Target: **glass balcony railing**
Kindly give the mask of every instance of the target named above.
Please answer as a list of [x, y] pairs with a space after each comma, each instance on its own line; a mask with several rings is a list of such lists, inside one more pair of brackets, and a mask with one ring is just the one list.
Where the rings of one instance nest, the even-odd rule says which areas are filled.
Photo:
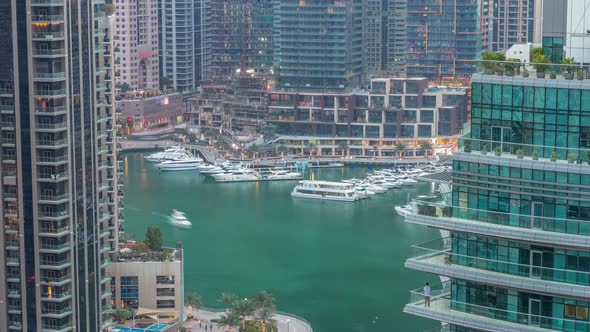
[[35, 112], [40, 113], [56, 113], [63, 112], [67, 111], [66, 106], [54, 106], [52, 107], [35, 107]]
[[67, 128], [65, 120], [64, 122], [52, 123], [36, 123], [36, 127], [39, 129], [45, 129], [54, 130], [65, 129]]
[[39, 72], [35, 72], [34, 74], [34, 78], [41, 79], [65, 79], [65, 72], [45, 73]]
[[58, 48], [56, 49], [54, 48], [50, 49], [33, 49], [33, 55], [42, 56], [61, 56], [65, 55], [65, 49], [61, 48], [62, 49]]
[[59, 261], [49, 260], [40, 260], [40, 267], [44, 269], [50, 269], [54, 268], [55, 269], [60, 269], [66, 266], [71, 264], [71, 258], [67, 258]]
[[46, 284], [61, 284], [71, 282], [72, 278], [71, 275], [67, 274], [69, 275], [57, 276], [43, 276], [40, 278], [40, 282]]
[[460, 219], [476, 223], [483, 223], [529, 229], [540, 230], [550, 232], [571, 234], [588, 236], [590, 233], [590, 220], [568, 219], [549, 217], [525, 215], [513, 213], [499, 212], [464, 207], [450, 206], [440, 203], [436, 203], [417, 200], [411, 202], [411, 213], [429, 217], [441, 218], [441, 223], [444, 223], [443, 219], [453, 218]]
[[452, 300], [450, 294], [444, 286], [440, 288], [432, 288], [431, 295], [431, 302], [429, 307], [424, 306], [424, 299], [423, 288], [416, 289], [410, 292], [410, 303], [405, 307], [413, 307], [420, 311], [420, 315], [428, 317], [430, 312], [438, 317], [442, 314], [447, 318], [449, 323], [459, 323], [459, 320], [466, 319], [472, 315], [488, 318], [493, 321], [482, 321], [481, 324], [489, 324], [490, 330], [497, 330], [501, 325], [503, 330], [508, 330], [512, 327], [519, 329], [518, 325], [528, 325], [534, 328], [542, 328], [559, 330], [564, 331], [587, 331], [590, 327], [590, 322], [586, 321], [552, 317], [534, 314], [530, 312], [500, 309], [496, 307], [488, 307], [460, 301]]
[[65, 156], [38, 156], [37, 161], [39, 162], [52, 163], [56, 163], [60, 162], [67, 161], [67, 156], [63, 155]]
[[49, 299], [54, 300], [52, 299], [58, 300], [72, 296], [71, 295], [71, 291], [64, 291], [66, 292], [56, 293], [41, 293], [42, 300], [43, 299]]
[[70, 247], [70, 243], [55, 244], [41, 243], [40, 245], [40, 249], [42, 249], [54, 251], [58, 251], [71, 248]]
[[39, 196], [39, 200], [46, 201], [50, 201], [54, 202], [66, 200], [69, 198], [69, 194], [53, 195], [48, 195], [42, 194], [40, 195]]
[[506, 158], [548, 161], [560, 163], [576, 163], [581, 164], [584, 160], [590, 164], [590, 148], [584, 147], [561, 147], [538, 145], [513, 142], [503, 142], [491, 140], [468, 138], [470, 137], [461, 137], [458, 144], [463, 148], [459, 151], [482, 155], [496, 156]]
[[64, 33], [62, 32], [33, 32], [32, 34], [32, 38], [35, 39], [50, 39], [48, 40], [55, 39], [63, 39], [64, 37]]
[[49, 315], [60, 316], [67, 315], [72, 313], [72, 309], [71, 307], [68, 307], [64, 308], [60, 308], [62, 309], [54, 308], [42, 308], [42, 315]]
[[69, 226], [65, 226], [61, 227], [40, 227], [39, 229], [40, 233], [50, 234], [53, 235], [64, 234], [68, 232], [69, 232]]
[[517, 77], [530, 79], [579, 80], [583, 80], [587, 79], [590, 66], [577, 64], [545, 63], [539, 63], [529, 62], [525, 63], [508, 61], [484, 60], [475, 60], [477, 63], [477, 72], [484, 75], [488, 75], [513, 77]]
[[[532, 264], [521, 264], [517, 262], [511, 262], [453, 253], [450, 247], [451, 238], [442, 238], [418, 244], [412, 246], [412, 259], [442, 266], [456, 266], [456, 265], [488, 271], [517, 276], [578, 285], [590, 286], [590, 272], [564, 269]], [[554, 264], [548, 260], [544, 260], [547, 265], [549, 263]], [[488, 277], [492, 281], [492, 274]]]

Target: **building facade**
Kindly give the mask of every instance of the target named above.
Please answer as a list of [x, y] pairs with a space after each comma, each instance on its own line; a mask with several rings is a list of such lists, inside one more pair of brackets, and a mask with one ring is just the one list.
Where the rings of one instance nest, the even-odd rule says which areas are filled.
[[[164, 248], [156, 255], [165, 255], [169, 257], [164, 259], [151, 261], [140, 257], [134, 257], [132, 253], [128, 256], [122, 252], [117, 259], [107, 269], [111, 277], [112, 307], [119, 309], [131, 308], [135, 310], [142, 308], [155, 310], [160, 314], [170, 313], [177, 320], [172, 323], [178, 325], [184, 311], [183, 255], [182, 247], [179, 243], [178, 248]], [[175, 331], [180, 330], [176, 327]]]
[[157, 0], [117, 0], [115, 4], [116, 8], [115, 12], [116, 42], [115, 54], [119, 73], [118, 83], [128, 85], [131, 90], [159, 90], [159, 65], [158, 52], [159, 48], [158, 37]]
[[300, 89], [306, 88], [315, 89], [342, 90], [346, 88], [359, 87], [363, 84], [363, 67], [362, 58], [363, 54], [362, 1], [358, 0], [330, 1], [325, 0], [309, 2], [294, 0], [275, 1], [274, 26], [274, 57], [275, 67], [279, 76], [278, 83], [280, 87]]
[[118, 112], [120, 112], [122, 119], [125, 119], [125, 124], [123, 130], [127, 135], [136, 130], [147, 128], [156, 128], [159, 126], [164, 126], [177, 123], [178, 117], [182, 117], [183, 112], [182, 103], [182, 93], [172, 93], [150, 96], [140, 95], [132, 96], [128, 94], [126, 98], [116, 102]]
[[415, 201], [415, 207], [406, 217], [406, 222], [440, 228], [443, 239], [416, 245], [416, 255], [406, 261], [406, 267], [443, 276], [449, 280], [440, 288], [433, 287], [430, 306], [425, 306], [422, 288], [412, 293], [411, 303], [406, 305], [404, 312], [446, 322], [450, 331], [547, 331], [580, 331], [589, 328], [590, 254], [590, 167], [586, 163], [590, 156], [590, 83], [586, 81], [549, 80], [520, 77], [505, 79], [497, 76], [476, 74], [473, 78], [471, 132], [463, 142], [465, 149], [454, 154], [452, 181], [452, 193], [445, 201], [434, 203]]
[[516, 44], [525, 44], [534, 42], [535, 28], [535, 10], [537, 1], [533, 0], [495, 0], [492, 19], [493, 23], [491, 49], [494, 51], [504, 51]]
[[104, 2], [39, 1], [21, 0], [0, 2], [0, 58], [4, 64], [0, 67], [0, 110], [2, 138], [1, 166], [2, 170], [2, 204], [0, 270], [0, 331], [103, 331], [109, 326], [110, 281], [105, 270], [109, 263], [109, 253], [116, 249], [118, 238], [118, 206], [119, 192], [115, 127], [116, 117], [113, 102], [112, 42], [109, 37], [109, 23], [104, 12]]
[[445, 1], [431, 0], [407, 1], [407, 75], [411, 77], [424, 77], [431, 78], [441, 76], [445, 77], [454, 76], [468, 76], [476, 72], [476, 64], [473, 60], [479, 59], [482, 51], [489, 49], [491, 38], [491, 23], [489, 19], [492, 12], [492, 1], [468, 0]]
[[376, 0], [363, 1], [363, 64], [365, 73], [369, 76], [402, 76], [405, 72], [406, 60], [406, 39], [407, 0], [390, 0], [386, 1]]
[[430, 87], [426, 78], [376, 78], [371, 80], [370, 90], [347, 93], [295, 92], [283, 92], [277, 91], [269, 93], [267, 123], [273, 126], [276, 138], [267, 137], [278, 144], [287, 146], [290, 153], [302, 153], [311, 141], [316, 144], [321, 155], [334, 155], [339, 146], [344, 143], [349, 147], [348, 154], [360, 156], [395, 156], [395, 144], [402, 143], [408, 146], [405, 156], [413, 156], [424, 155], [419, 146], [421, 142], [427, 141], [440, 148], [454, 144], [468, 115], [467, 88], [446, 88]]
[[196, 82], [199, 78], [195, 77], [195, 70], [199, 68], [199, 64], [195, 62], [195, 50], [197, 50], [195, 43], [199, 41], [195, 34], [195, 18], [201, 19], [198, 11], [200, 7], [200, 2], [195, 0], [162, 0], [158, 2], [159, 10], [158, 24], [160, 45], [159, 53], [160, 69], [160, 75], [168, 80], [170, 85], [179, 91], [193, 91], [196, 86]]

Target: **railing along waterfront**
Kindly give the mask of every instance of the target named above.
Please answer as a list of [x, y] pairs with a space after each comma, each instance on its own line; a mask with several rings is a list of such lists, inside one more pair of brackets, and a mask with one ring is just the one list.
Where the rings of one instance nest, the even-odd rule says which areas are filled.
[[411, 259], [420, 260], [432, 260], [436, 265], [441, 263], [450, 266], [456, 265], [494, 272], [524, 277], [571, 284], [590, 286], [590, 272], [555, 268], [542, 266], [531, 264], [524, 264], [461, 254], [452, 251], [451, 246], [451, 238], [447, 237], [428, 241], [423, 243], [412, 245], [412, 254]]
[[527, 215], [505, 212], [500, 212], [456, 206], [451, 206], [440, 203], [436, 203], [417, 200], [412, 200], [413, 213], [427, 217], [463, 219], [475, 223], [479, 222], [497, 225], [507, 226], [545, 231], [550, 232], [580, 235], [586, 236], [590, 235], [590, 220], [572, 219]]

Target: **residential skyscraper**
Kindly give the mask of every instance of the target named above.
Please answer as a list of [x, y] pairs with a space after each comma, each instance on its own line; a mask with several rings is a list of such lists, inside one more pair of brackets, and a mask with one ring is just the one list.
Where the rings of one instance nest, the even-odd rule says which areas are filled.
[[495, 0], [493, 4], [493, 12], [492, 21], [493, 23], [491, 49], [494, 51], [505, 51], [515, 44], [533, 43], [535, 23], [535, 5], [537, 1], [533, 0]]
[[590, 86], [587, 81], [567, 81], [561, 78], [546, 79], [475, 74], [472, 78], [472, 98], [471, 131], [463, 141], [464, 149], [453, 154], [452, 193], [442, 202], [414, 201], [415, 207], [407, 210], [406, 222], [442, 229], [442, 239], [414, 246], [416, 255], [406, 261], [406, 267], [440, 275], [449, 279], [442, 288], [432, 287], [430, 306], [425, 306], [423, 289], [412, 292], [412, 301], [404, 308], [405, 312], [449, 323], [449, 331], [576, 331], [585, 329], [589, 326], [590, 254], [590, 168], [586, 163], [590, 160]]
[[130, 89], [143, 90], [159, 90], [159, 66], [158, 51], [159, 47], [158, 40], [157, 0], [119, 0], [115, 3], [116, 9], [115, 13], [116, 19], [116, 45], [115, 54], [118, 62], [117, 67], [120, 73], [118, 83], [129, 85]]
[[407, 0], [368, 0], [363, 2], [363, 65], [365, 69], [365, 73], [370, 76], [375, 75], [402, 75], [405, 73], [406, 59], [406, 48], [407, 40], [406, 36]]
[[0, 266], [0, 331], [101, 331], [111, 323], [106, 315], [110, 302], [110, 278], [104, 271], [109, 262], [109, 252], [116, 250], [118, 238], [118, 186], [116, 160], [115, 112], [113, 108], [112, 88], [111, 41], [108, 37], [108, 19], [104, 16], [104, 1], [15, 0], [0, 2], [0, 112], [1, 122], [2, 214]]
[[330, 1], [326, 0], [308, 1], [286, 0], [284, 1], [275, 1], [274, 42], [275, 67], [279, 72], [279, 86], [285, 88], [338, 89], [342, 89], [361, 86], [363, 82], [363, 67], [362, 58], [363, 52], [362, 1], [357, 0]]
[[491, 2], [484, 2], [480, 0], [459, 0], [451, 1], [429, 0], [408, 1], [407, 34], [407, 75], [415, 77], [456, 76], [467, 76], [473, 74], [477, 68], [474, 60], [479, 59], [481, 52], [489, 48], [490, 35], [489, 30], [491, 22], [488, 21], [491, 11]]

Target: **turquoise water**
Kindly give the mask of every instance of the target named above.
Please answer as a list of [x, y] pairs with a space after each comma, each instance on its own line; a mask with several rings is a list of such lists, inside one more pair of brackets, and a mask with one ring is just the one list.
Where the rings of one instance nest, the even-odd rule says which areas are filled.
[[[160, 173], [138, 153], [124, 155], [125, 193], [125, 226], [128, 234], [142, 241], [147, 225], [161, 226], [165, 245], [172, 246], [181, 241], [185, 248], [185, 291], [200, 293], [206, 307], [222, 307], [217, 300], [221, 292], [229, 291], [245, 297], [259, 290], [267, 290], [275, 295], [279, 310], [293, 313], [307, 319], [313, 326], [315, 332], [406, 331], [420, 331], [435, 326], [435, 322], [404, 314], [401, 309], [409, 300], [409, 290], [420, 287], [426, 282], [436, 282], [436, 277], [403, 268], [404, 260], [412, 254], [412, 244], [440, 237], [437, 231], [405, 223], [393, 212], [394, 205], [405, 204], [408, 192], [413, 196], [431, 192], [431, 184], [421, 183], [408, 189], [390, 191], [384, 195], [375, 195], [373, 199], [350, 203], [291, 198], [289, 194], [296, 182], [229, 183], [217, 184], [194, 172]], [[366, 168], [316, 169], [314, 179], [333, 180], [364, 175]], [[168, 224], [168, 218], [173, 208], [183, 211], [193, 224], [193, 229], [181, 229]]]

